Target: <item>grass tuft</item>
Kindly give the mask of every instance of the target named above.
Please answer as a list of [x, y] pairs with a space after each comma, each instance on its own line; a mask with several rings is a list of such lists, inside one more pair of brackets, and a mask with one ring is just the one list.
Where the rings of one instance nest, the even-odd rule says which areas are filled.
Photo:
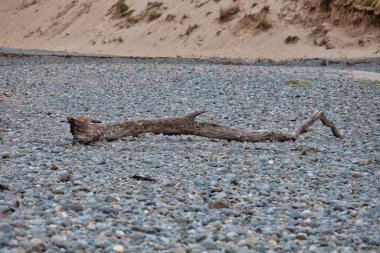
[[162, 14], [160, 10], [163, 4], [164, 3], [155, 1], [156, 2], [148, 2], [147, 6], [145, 11], [147, 16], [148, 22], [150, 22], [159, 18]]
[[220, 21], [222, 22], [226, 22], [232, 19], [233, 16], [237, 14], [240, 10], [240, 7], [238, 3], [236, 3], [231, 5], [227, 8], [221, 8], [219, 12], [220, 13], [219, 18]]
[[114, 17], [117, 18], [125, 17], [132, 14], [133, 10], [129, 10], [129, 6], [126, 4], [125, 4], [124, 0], [118, 0], [114, 6], [113, 5], [114, 13]]
[[374, 8], [376, 10], [380, 10], [380, 0], [319, 0], [319, 8], [323, 11], [330, 11], [332, 6], [335, 5], [337, 6], [342, 5], [357, 5], [361, 6], [370, 7]]
[[129, 6], [126, 4], [125, 4], [124, 0], [118, 0], [118, 1], [115, 5], [116, 11], [121, 14], [125, 12], [129, 9]]
[[380, 9], [380, 0], [345, 0], [346, 4], [354, 4], [370, 7], [372, 7], [376, 9]]
[[160, 9], [163, 4], [164, 3], [160, 2], [154, 1], [156, 2], [148, 2], [146, 9], [146, 11], [155, 10]]
[[150, 22], [154, 20], [159, 18], [162, 14], [163, 13], [156, 11], [152, 11], [154, 12], [149, 13], [148, 18], [148, 22]]
[[240, 23], [244, 29], [245, 28], [252, 27], [254, 24], [256, 29], [259, 29], [265, 31], [273, 27], [268, 17], [269, 10], [269, 6], [264, 6], [258, 13], [246, 14], [240, 21]]
[[272, 26], [272, 24], [266, 19], [261, 20], [257, 25], [256, 28], [264, 31], [268, 30], [273, 27]]
[[127, 18], [127, 19], [131, 17], [131, 16], [135, 10], [129, 10], [123, 13], [122, 14], [121, 16]]
[[265, 5], [267, 6], [262, 7], [261, 11], [260, 9], [260, 14], [268, 14], [270, 9], [269, 6]]
[[319, 4], [319, 8], [323, 11], [329, 11], [331, 8], [331, 6], [333, 2], [333, 0], [320, 0]]
[[272, 26], [272, 25], [268, 19], [267, 14], [268, 16], [269, 10], [269, 6], [264, 6], [260, 11], [258, 15], [258, 24], [256, 26], [257, 29], [261, 29], [261, 30], [265, 31], [273, 27]]
[[126, 3], [125, 5], [125, 0], [118, 0], [113, 6], [111, 10], [113, 11], [113, 18], [125, 18], [128, 20], [131, 16], [133, 14], [134, 10], [130, 9], [128, 5]]
[[380, 80], [374, 80], [370, 81], [366, 80], [368, 81], [358, 81], [357, 84], [360, 85], [368, 85], [366, 84], [373, 85], [380, 85]]
[[285, 82], [286, 84], [301, 85], [309, 85], [310, 83], [310, 81], [305, 80], [301, 80], [293, 79], [292, 80], [288, 80]]
[[297, 36], [289, 36], [283, 41], [287, 44], [295, 44], [299, 41], [299, 37]]

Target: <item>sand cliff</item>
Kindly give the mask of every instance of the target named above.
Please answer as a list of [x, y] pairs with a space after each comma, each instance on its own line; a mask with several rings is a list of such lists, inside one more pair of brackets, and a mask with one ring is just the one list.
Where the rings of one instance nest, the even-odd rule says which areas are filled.
[[[49, 0], [16, 0], [3, 2], [0, 7], [0, 47], [6, 47], [30, 49], [59, 50], [74, 52], [147, 57], [227, 57], [247, 59], [266, 58], [276, 60], [299, 58], [356, 58], [380, 56], [380, 14], [376, 9], [368, 7], [360, 9], [350, 6], [343, 10], [332, 6], [322, 11], [320, 1], [302, 1], [280, 0], [251, 1], [247, 0], [236, 1], [228, 0], [168, 0], [157, 2], [127, 0], [123, 2], [102, 0], [77, 0], [71, 1]], [[366, 17], [373, 17], [367, 22]]]

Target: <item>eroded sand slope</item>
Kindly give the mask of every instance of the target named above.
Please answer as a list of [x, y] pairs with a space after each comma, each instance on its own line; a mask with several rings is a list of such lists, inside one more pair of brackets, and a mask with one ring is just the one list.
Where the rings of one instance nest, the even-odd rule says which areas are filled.
[[[97, 0], [77, 0], [71, 1], [49, 0], [16, 0], [12, 1], [1, 1], [0, 10], [0, 47], [53, 50], [63, 50], [75, 52], [108, 54], [115, 55], [153, 57], [228, 57], [248, 59], [265, 58], [276, 60], [283, 59], [320, 57], [343, 58], [380, 57], [380, 30], [359, 25], [351, 26], [333, 24], [337, 20], [325, 20], [323, 16], [315, 16], [310, 22], [310, 14], [302, 1], [273, 0], [259, 1], [243, 0], [239, 1], [223, 0], [219, 1], [209, 0], [165, 0], [155, 6], [144, 0], [126, 0], [125, 4], [134, 12], [128, 17], [118, 14], [114, 6], [117, 1]], [[220, 9], [238, 5], [239, 11], [225, 20], [220, 21]], [[269, 27], [260, 28], [261, 15], [266, 5], [268, 7], [264, 18]], [[283, 41], [289, 36], [299, 37], [297, 43], [287, 43]]]

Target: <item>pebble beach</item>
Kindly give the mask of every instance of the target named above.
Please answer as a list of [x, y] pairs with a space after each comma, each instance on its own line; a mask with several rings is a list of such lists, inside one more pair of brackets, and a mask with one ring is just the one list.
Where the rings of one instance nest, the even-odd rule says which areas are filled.
[[[380, 73], [379, 61], [354, 64], [337, 63], [321, 65], [319, 60], [285, 62], [281, 64], [255, 62], [244, 64], [174, 59], [147, 59], [44, 56], [0, 56], [0, 223], [0, 253], [45, 252], [214, 252], [237, 253], [260, 252], [380, 252], [380, 158], [379, 154], [380, 122], [379, 106], [380, 82], [355, 78], [347, 74], [351, 69], [367, 70]], [[66, 117], [71, 116], [86, 116], [105, 122], [119, 121], [128, 118], [152, 118], [178, 116], [200, 109], [208, 110], [196, 120], [249, 129], [294, 129], [305, 119], [312, 108], [323, 111], [344, 135], [343, 139], [335, 138], [329, 129], [318, 122], [296, 141], [248, 143], [211, 139], [188, 135], [174, 136], [148, 134], [109, 142], [99, 142], [87, 145], [73, 144]]]

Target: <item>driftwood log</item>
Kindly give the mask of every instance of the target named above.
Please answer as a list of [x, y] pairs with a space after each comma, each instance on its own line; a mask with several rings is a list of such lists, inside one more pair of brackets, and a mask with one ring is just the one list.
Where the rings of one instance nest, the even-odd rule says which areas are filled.
[[330, 127], [334, 136], [338, 138], [342, 138], [342, 136], [332, 122], [327, 119], [323, 112], [313, 109], [309, 118], [303, 122], [299, 127], [292, 131], [282, 130], [266, 130], [250, 131], [243, 129], [219, 125], [212, 123], [195, 121], [196, 117], [204, 113], [205, 111], [196, 111], [180, 117], [176, 117], [152, 119], [144, 119], [128, 120], [120, 122], [110, 123], [102, 123], [91, 118], [81, 117], [69, 117], [67, 118], [73, 138], [75, 143], [88, 143], [105, 140], [109, 141], [131, 136], [137, 136], [141, 134], [148, 133], [172, 135], [194, 135], [217, 139], [235, 140], [245, 142], [257, 142], [270, 140], [275, 141], [285, 141], [296, 140], [301, 134], [306, 133], [310, 126], [314, 124], [317, 120], [321, 121], [323, 125]]

